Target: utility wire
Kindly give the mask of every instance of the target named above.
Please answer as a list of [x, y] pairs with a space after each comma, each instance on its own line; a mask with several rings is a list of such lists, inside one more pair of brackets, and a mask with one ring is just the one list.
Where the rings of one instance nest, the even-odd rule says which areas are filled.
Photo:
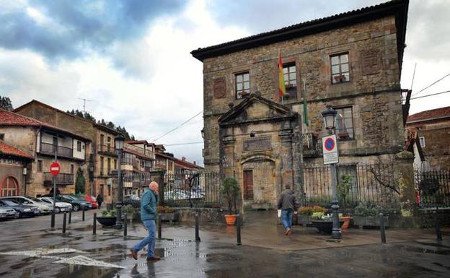
[[205, 143], [202, 141], [198, 141], [200, 142], [192, 142], [180, 143], [168, 144], [164, 144], [164, 146], [171, 146], [186, 145], [201, 144]]
[[428, 97], [441, 94], [448, 93], [450, 92], [450, 90], [446, 91], [445, 91], [437, 93], [427, 95], [423, 96], [412, 97], [411, 100], [416, 99]]
[[429, 88], [442, 80], [447, 77], [450, 76], [450, 73], [447, 74], [439, 79], [430, 84], [422, 89], [413, 95], [416, 95]]
[[155, 142], [160, 139], [172, 132], [178, 129], [182, 126], [184, 125], [202, 113], [204, 111], [200, 111], [200, 112], [188, 119], [178, 126], [167, 132], [161, 136], [153, 140]]

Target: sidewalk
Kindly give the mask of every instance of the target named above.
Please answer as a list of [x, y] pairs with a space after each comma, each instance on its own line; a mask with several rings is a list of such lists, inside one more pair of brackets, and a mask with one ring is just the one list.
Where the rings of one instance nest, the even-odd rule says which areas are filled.
[[[256, 212], [252, 217], [248, 217], [242, 230], [242, 246], [236, 246], [236, 227], [200, 223], [200, 243], [194, 241], [195, 232], [194, 225], [175, 225], [163, 224], [162, 239], [156, 241], [156, 253], [164, 259], [155, 263], [146, 263], [145, 252], [141, 251], [139, 261], [129, 258], [129, 249], [147, 233], [141, 224], [133, 224], [129, 226], [128, 237], [124, 240], [122, 231], [97, 227], [97, 235], [92, 235], [92, 210], [86, 214], [86, 221], [82, 222], [79, 214], [72, 217], [73, 223], [68, 226], [66, 235], [62, 235], [60, 229], [52, 231], [48, 229], [32, 230], [25, 236], [13, 231], [6, 233], [0, 230], [3, 242], [0, 248], [0, 275], [11, 277], [185, 277], [355, 277], [448, 277], [450, 272], [450, 253], [449, 228], [443, 229], [443, 243], [437, 244], [433, 230], [396, 230], [390, 229], [386, 230], [387, 244], [381, 244], [379, 231], [352, 229], [344, 233], [341, 242], [326, 241], [331, 237], [318, 234], [313, 228], [294, 227], [294, 233], [288, 237], [284, 235], [282, 227], [276, 224], [277, 220], [271, 212]], [[38, 255], [31, 256], [22, 250], [39, 250]], [[62, 249], [61, 254], [48, 254], [48, 248], [54, 252]], [[12, 222], [2, 223], [2, 228], [16, 224]], [[23, 224], [30, 223], [35, 220], [26, 220]], [[21, 251], [16, 254], [7, 253], [11, 251]], [[57, 226], [62, 222], [58, 219]]]

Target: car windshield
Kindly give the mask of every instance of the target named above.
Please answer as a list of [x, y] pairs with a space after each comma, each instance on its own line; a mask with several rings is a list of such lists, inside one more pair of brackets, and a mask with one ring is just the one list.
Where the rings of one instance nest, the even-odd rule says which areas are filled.
[[2, 200], [6, 205], [11, 206], [18, 206], [19, 204], [9, 200]]

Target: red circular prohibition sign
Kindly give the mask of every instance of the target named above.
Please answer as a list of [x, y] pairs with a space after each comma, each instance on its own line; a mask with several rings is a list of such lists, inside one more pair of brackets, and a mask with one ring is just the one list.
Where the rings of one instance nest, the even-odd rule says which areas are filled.
[[57, 176], [60, 172], [60, 165], [57, 161], [53, 162], [50, 166], [50, 172], [53, 176]]
[[335, 140], [334, 140], [331, 138], [327, 138], [325, 141], [324, 146], [327, 151], [330, 151], [334, 149], [335, 147]]

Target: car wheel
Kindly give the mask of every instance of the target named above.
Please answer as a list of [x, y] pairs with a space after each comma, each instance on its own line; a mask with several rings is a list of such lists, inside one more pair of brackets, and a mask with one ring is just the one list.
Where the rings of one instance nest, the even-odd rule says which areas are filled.
[[78, 205], [73, 205], [73, 211], [75, 211], [75, 212], [79, 210], [80, 208], [80, 206]]
[[55, 207], [55, 213], [60, 213], [60, 211], [61, 211], [59, 207]]

